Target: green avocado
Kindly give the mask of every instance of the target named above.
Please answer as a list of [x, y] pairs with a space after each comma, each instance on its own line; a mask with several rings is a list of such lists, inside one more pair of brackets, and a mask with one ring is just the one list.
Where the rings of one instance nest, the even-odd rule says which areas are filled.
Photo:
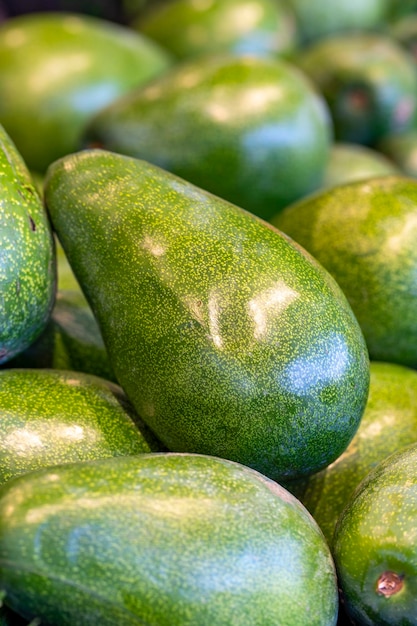
[[99, 324], [115, 375], [139, 413], [170, 451], [210, 454], [241, 462], [273, 478], [293, 478], [316, 471], [334, 460], [346, 447], [357, 428], [365, 406], [369, 381], [368, 353], [359, 326], [340, 288], [324, 269], [302, 249], [261, 219], [151, 164], [103, 150], [86, 150], [64, 158], [49, 167], [46, 180], [45, 198], [55, 230]]
[[40, 369], [12, 369], [0, 371], [0, 484], [20, 474], [56, 464], [105, 458], [120, 455], [131, 455], [163, 449], [148, 428], [144, 426], [119, 386], [98, 377], [77, 372]]
[[151, 6], [132, 23], [132, 27], [167, 49], [180, 60], [211, 52], [229, 51], [234, 53], [283, 54], [290, 52], [297, 47], [297, 30], [294, 15], [283, 0], [211, 0], [207, 2], [195, 2], [195, 0], [172, 0], [156, 7]]
[[28, 347], [39, 335], [46, 326], [53, 306], [56, 286], [56, 261], [53, 237], [49, 221], [42, 202], [24, 162], [6, 131], [0, 125], [0, 325], [0, 363], [5, 363]]
[[24, 351], [2, 366], [9, 368], [46, 368], [70, 370], [93, 374], [111, 381], [117, 382], [104, 345], [100, 330], [89, 305], [80, 291], [70, 291], [58, 290], [51, 316], [45, 329], [35, 342]]
[[325, 98], [332, 115], [336, 140], [374, 146], [386, 135], [409, 130], [415, 127], [417, 107], [417, 75], [414, 58], [390, 36], [380, 33], [361, 32], [330, 36], [319, 40], [300, 53], [294, 61], [314, 82]]
[[282, 487], [249, 468], [222, 459], [200, 455], [159, 453], [72, 464], [31, 473], [11, 481], [0, 489], [0, 586], [5, 592], [5, 603], [27, 618], [39, 617], [42, 624], [65, 626], [141, 626], [153, 624], [160, 626], [277, 626], [304, 626], [307, 613], [309, 626], [335, 626], [338, 606], [336, 578], [329, 549], [317, 525], [301, 504]]
[[392, 363], [370, 362], [370, 387], [366, 408], [357, 432], [347, 448], [340, 457], [325, 469], [306, 479], [285, 486], [300, 499], [318, 523], [331, 546], [335, 526], [344, 507], [361, 481], [378, 463], [397, 450], [417, 440], [417, 371]]
[[29, 168], [41, 173], [55, 159], [77, 149], [85, 125], [92, 115], [121, 95], [146, 82], [169, 67], [171, 63], [169, 54], [154, 42], [126, 27], [99, 18], [78, 14], [37, 12], [19, 16], [8, 20], [0, 26], [0, 121], [15, 143]]
[[372, 360], [398, 363], [411, 367], [417, 367], [417, 293], [416, 284], [417, 262], [417, 180], [403, 176], [385, 176], [342, 185], [313, 195], [288, 207], [270, 221], [309, 251], [334, 277], [347, 297], [363, 331]]
[[394, 160], [390, 159], [379, 151], [359, 144], [337, 142], [332, 145], [326, 169], [324, 174], [322, 186], [323, 189], [358, 180], [391, 174], [402, 174], [401, 168], [395, 164]]
[[183, 178], [264, 218], [271, 217], [276, 211], [320, 186], [328, 157], [332, 133], [330, 117], [325, 101], [315, 90], [309, 80], [291, 64], [281, 59], [226, 55], [207, 56], [180, 64], [148, 85], [118, 100], [94, 117], [86, 130], [84, 146], [99, 147], [149, 161]]
[[416, 624], [417, 600], [417, 444], [413, 443], [391, 455], [383, 461], [363, 480], [352, 498], [348, 503], [336, 527], [333, 553], [337, 567], [339, 584], [344, 598], [345, 607], [356, 623], [368, 626], [412, 626]]

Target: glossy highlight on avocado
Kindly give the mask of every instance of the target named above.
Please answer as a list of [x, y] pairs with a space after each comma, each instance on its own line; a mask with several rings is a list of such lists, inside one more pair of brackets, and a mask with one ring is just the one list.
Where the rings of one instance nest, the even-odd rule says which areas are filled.
[[5, 363], [28, 347], [40, 334], [47, 324], [54, 302], [56, 283], [56, 263], [53, 237], [49, 221], [41, 200], [32, 182], [30, 175], [22, 158], [6, 131], [0, 125], [0, 319], [0, 363]]
[[0, 484], [20, 474], [56, 464], [97, 459], [120, 455], [129, 455], [161, 450], [163, 448], [133, 409], [121, 388], [117, 385], [95, 376], [71, 371], [22, 369], [0, 370]]
[[66, 157], [49, 168], [45, 188], [46, 201], [54, 227], [77, 278], [98, 321], [114, 373], [140, 415], [170, 451], [206, 453], [238, 461], [277, 479], [291, 478], [315, 472], [335, 459], [346, 447], [357, 428], [365, 406], [369, 381], [368, 353], [359, 326], [341, 290], [327, 272], [301, 248], [257, 217], [149, 163], [101, 150], [91, 150]]
[[338, 604], [336, 579], [330, 551], [315, 522], [299, 502], [280, 486], [246, 467], [221, 459], [199, 455], [146, 454], [92, 462], [71, 464], [30, 473], [11, 481], [0, 490], [0, 587], [6, 591], [5, 602], [27, 618], [39, 617], [42, 623], [63, 626], [138, 626], [153, 624], [160, 626], [277, 626], [304, 626], [307, 613], [310, 626], [332, 626], [336, 624]]

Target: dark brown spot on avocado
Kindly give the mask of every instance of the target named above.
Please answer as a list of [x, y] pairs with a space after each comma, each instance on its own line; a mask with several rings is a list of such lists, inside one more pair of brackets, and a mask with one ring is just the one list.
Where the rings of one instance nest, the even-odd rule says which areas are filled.
[[376, 589], [378, 594], [387, 597], [397, 594], [403, 587], [404, 575], [400, 575], [394, 572], [386, 571], [379, 577], [377, 582]]
[[36, 231], [36, 225], [32, 217], [30, 215], [29, 217], [30, 225], [31, 229], [33, 232]]

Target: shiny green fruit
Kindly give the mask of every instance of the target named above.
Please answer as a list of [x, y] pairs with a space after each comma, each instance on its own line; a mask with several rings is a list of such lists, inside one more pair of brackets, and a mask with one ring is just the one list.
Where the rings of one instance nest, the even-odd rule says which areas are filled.
[[91, 310], [81, 291], [72, 291], [58, 290], [54, 306], [49, 320], [45, 329], [35, 342], [17, 356], [6, 363], [4, 367], [17, 368], [49, 368], [61, 370], [69, 370], [93, 374], [111, 381], [117, 382], [104, 345], [100, 330]]
[[346, 507], [336, 529], [333, 552], [338, 572], [338, 578], [347, 610], [357, 624], [369, 626], [415, 626], [417, 621], [417, 446], [415, 443], [390, 456], [378, 465], [362, 482]]
[[153, 624], [160, 626], [277, 626], [304, 626], [307, 613], [309, 626], [335, 626], [338, 603], [335, 573], [329, 549], [315, 522], [300, 503], [279, 485], [246, 467], [221, 459], [198, 455], [146, 454], [135, 457], [119, 457], [96, 462], [72, 464], [32, 473], [14, 480], [0, 490], [0, 587], [6, 591], [5, 601], [26, 618], [39, 617], [42, 624], [65, 626], [135, 626]]
[[98, 377], [75, 372], [41, 369], [11, 369], [0, 371], [0, 483], [4, 483], [17, 475], [57, 464], [98, 459], [122, 455], [132, 455], [162, 449], [156, 439], [142, 423], [119, 386]]
[[417, 181], [403, 176], [386, 176], [339, 186], [307, 198], [289, 207], [270, 221], [310, 252], [334, 277], [347, 297], [363, 331], [372, 360], [393, 362], [413, 367], [417, 367], [417, 295], [416, 284], [417, 262]]
[[97, 18], [85, 15], [58, 13], [31, 13], [7, 20], [0, 28], [0, 121], [15, 142], [29, 168], [41, 172], [55, 159], [77, 149], [84, 128], [87, 122], [97, 111], [136, 86], [142, 84], [166, 69], [171, 63], [167, 53], [155, 43], [125, 27]]
[[417, 106], [417, 75], [414, 58], [392, 38], [387, 35], [375, 33], [350, 33], [345, 35], [334, 35], [319, 40], [297, 56], [297, 64], [313, 81], [326, 99], [333, 118], [335, 136], [338, 141], [358, 143], [374, 146], [387, 134], [411, 130], [415, 125]]
[[172, 172], [191, 182], [264, 218], [272, 216], [276, 211], [320, 186], [328, 156], [331, 138], [331, 121], [324, 99], [317, 94], [310, 82], [292, 65], [279, 59], [244, 56], [207, 56], [178, 66], [146, 87], [118, 100], [95, 117], [86, 131], [85, 144], [144, 159]]
[[211, 52], [227, 51], [236, 53], [281, 54], [291, 52], [297, 46], [297, 31], [294, 14], [282, 0], [210, 0], [203, 2], [192, 0], [173, 0], [157, 7], [151, 6], [133, 22], [132, 27], [160, 44], [178, 58], [183, 59]]
[[54, 244], [49, 221], [44, 207], [24, 162], [5, 130], [0, 125], [0, 316], [0, 363], [5, 363], [28, 347], [40, 334], [47, 324], [54, 302], [56, 283], [56, 264]]
[[401, 174], [401, 169], [390, 159], [377, 150], [358, 144], [353, 144], [338, 142], [331, 147], [328, 161], [323, 180], [322, 188], [327, 188], [354, 181], [391, 174]]
[[316, 471], [334, 460], [346, 447], [357, 428], [365, 406], [369, 380], [368, 354], [359, 326], [337, 283], [306, 252], [257, 217], [147, 162], [104, 151], [91, 150], [66, 157], [49, 167], [44, 195], [56, 231], [70, 263], [98, 321], [115, 375], [143, 419], [171, 451], [207, 453], [241, 462], [275, 478], [291, 478]]
[[370, 362], [370, 385], [367, 405], [357, 432], [347, 448], [340, 457], [325, 469], [304, 480], [286, 486], [298, 497], [310, 512], [318, 523], [330, 545], [332, 541], [335, 526], [344, 507], [361, 481], [377, 464], [396, 451], [417, 440], [417, 371], [391, 363]]

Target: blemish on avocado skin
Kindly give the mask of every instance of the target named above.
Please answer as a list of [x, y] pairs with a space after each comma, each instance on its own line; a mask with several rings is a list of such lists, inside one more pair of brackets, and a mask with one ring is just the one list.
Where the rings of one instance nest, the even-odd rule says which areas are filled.
[[36, 230], [36, 225], [32, 217], [30, 216], [29, 215], [30, 226], [32, 231], [35, 232]]
[[400, 575], [394, 572], [390, 571], [386, 571], [379, 577], [377, 582], [376, 589], [377, 593], [385, 597], [390, 597], [398, 593], [403, 588], [404, 582], [404, 575]]

